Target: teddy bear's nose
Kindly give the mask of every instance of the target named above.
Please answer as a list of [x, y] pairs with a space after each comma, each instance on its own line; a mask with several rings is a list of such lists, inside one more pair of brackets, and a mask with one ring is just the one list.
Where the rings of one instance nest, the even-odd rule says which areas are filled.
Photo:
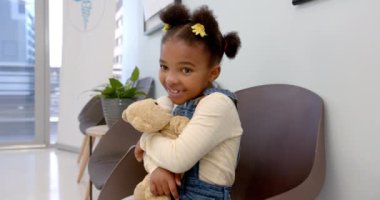
[[153, 103], [156, 105], [158, 105], [158, 103], [156, 102]]

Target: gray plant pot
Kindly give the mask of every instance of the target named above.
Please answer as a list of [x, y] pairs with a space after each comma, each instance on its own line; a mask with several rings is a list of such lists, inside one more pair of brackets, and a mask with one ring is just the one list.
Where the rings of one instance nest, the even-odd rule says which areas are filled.
[[135, 101], [137, 100], [133, 99], [112, 99], [102, 98], [101, 100], [104, 116], [107, 124], [110, 129], [117, 121], [121, 119], [122, 113], [129, 105]]

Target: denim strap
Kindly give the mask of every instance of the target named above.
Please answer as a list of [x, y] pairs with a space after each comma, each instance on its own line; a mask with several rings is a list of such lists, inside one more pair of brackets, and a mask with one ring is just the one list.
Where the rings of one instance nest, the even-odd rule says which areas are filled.
[[173, 114], [174, 116], [179, 115], [189, 117], [187, 118], [191, 119], [195, 111], [196, 107], [199, 102], [203, 97], [213, 93], [216, 92], [222, 93], [223, 94], [229, 97], [235, 104], [236, 106], [237, 102], [237, 98], [236, 95], [228, 90], [223, 89], [219, 88], [210, 87], [210, 88], [205, 89], [202, 94], [204, 95], [188, 101], [183, 104], [179, 105], [174, 109]]

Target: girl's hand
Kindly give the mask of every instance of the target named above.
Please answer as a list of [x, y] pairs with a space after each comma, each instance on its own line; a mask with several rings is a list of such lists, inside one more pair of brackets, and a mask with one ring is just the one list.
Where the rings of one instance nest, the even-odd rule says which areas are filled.
[[135, 157], [137, 161], [141, 162], [143, 159], [143, 157], [144, 151], [141, 149], [139, 141], [138, 141], [135, 147], [134, 152]]
[[150, 174], [150, 190], [154, 196], [160, 196], [164, 195], [169, 196], [171, 193], [174, 198], [174, 199], [179, 200], [179, 196], [177, 191], [177, 187], [180, 183], [179, 178], [180, 180], [180, 176], [173, 173], [165, 169], [158, 167]]

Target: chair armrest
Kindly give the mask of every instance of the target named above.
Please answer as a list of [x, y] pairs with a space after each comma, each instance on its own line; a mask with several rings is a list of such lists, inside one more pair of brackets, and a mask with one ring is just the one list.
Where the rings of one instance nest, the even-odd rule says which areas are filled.
[[120, 157], [126, 153], [131, 146], [136, 144], [142, 134], [136, 130], [128, 123], [122, 120], [119, 120], [114, 124], [100, 140], [96, 146], [92, 154], [92, 159], [98, 159], [96, 158], [103, 159], [112, 156], [116, 156]]

